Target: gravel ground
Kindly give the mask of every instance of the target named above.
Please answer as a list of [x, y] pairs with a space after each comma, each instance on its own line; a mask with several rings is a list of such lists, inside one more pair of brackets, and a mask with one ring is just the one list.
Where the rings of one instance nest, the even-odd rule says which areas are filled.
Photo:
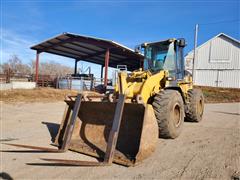
[[[205, 179], [209, 178], [218, 179], [230, 179], [234, 177], [240, 177], [240, 103], [228, 103], [224, 104], [207, 104], [205, 107], [205, 112], [203, 121], [199, 123], [185, 123], [182, 134], [176, 140], [159, 139], [155, 153], [136, 167], [129, 167], [129, 168], [114, 164], [109, 167], [74, 167], [52, 166], [39, 166], [27, 165], [27, 163], [39, 163], [44, 162], [38, 158], [62, 158], [94, 161], [94, 158], [77, 153], [69, 152], [62, 154], [26, 153], [7, 153], [1, 152], [1, 171], [3, 172], [0, 176], [4, 176], [8, 175], [15, 179]], [[28, 144], [39, 146], [51, 147], [51, 136], [48, 129], [52, 126], [57, 127], [61, 121], [65, 105], [61, 102], [49, 103], [24, 103], [6, 104], [1, 102], [1, 142]], [[16, 150], [19, 148], [10, 147], [1, 143], [1, 150]]]

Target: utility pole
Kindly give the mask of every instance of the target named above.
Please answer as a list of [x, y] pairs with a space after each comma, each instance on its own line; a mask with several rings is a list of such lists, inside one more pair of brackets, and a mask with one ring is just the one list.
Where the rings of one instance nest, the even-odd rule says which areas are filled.
[[196, 76], [195, 70], [196, 56], [196, 52], [198, 37], [198, 24], [196, 24], [195, 27], [194, 43], [194, 50], [193, 54], [192, 69], [192, 73], [193, 83], [195, 83], [195, 74]]

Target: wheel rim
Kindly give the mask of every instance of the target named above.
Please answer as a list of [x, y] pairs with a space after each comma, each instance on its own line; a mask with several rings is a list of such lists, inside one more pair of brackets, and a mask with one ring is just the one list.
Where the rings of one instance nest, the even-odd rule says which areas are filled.
[[174, 119], [175, 126], [178, 127], [180, 125], [181, 121], [181, 109], [179, 104], [175, 104], [173, 109]]
[[203, 111], [203, 103], [202, 99], [200, 99], [197, 104], [197, 111], [200, 117], [202, 117]]

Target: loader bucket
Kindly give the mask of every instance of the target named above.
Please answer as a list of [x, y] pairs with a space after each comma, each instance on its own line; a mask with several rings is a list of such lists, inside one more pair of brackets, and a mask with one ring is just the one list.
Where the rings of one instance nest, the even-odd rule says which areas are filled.
[[[151, 105], [125, 103], [123, 111], [122, 120], [117, 141], [116, 149], [114, 155], [113, 162], [124, 165], [129, 166], [135, 165], [137, 163], [148, 157], [155, 149], [158, 137], [158, 128], [154, 113]], [[78, 118], [75, 125], [69, 147], [70, 150], [97, 157], [103, 159], [106, 151], [107, 143], [110, 130], [111, 130], [115, 111], [116, 103], [106, 102], [83, 101], [78, 114]], [[61, 146], [66, 126], [69, 121], [75, 102], [76, 101], [65, 101], [67, 104], [62, 122], [59, 129], [56, 139], [55, 144]]]

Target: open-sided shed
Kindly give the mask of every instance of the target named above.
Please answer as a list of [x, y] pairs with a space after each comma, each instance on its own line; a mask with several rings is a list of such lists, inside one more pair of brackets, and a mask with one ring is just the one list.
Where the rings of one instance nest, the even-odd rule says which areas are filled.
[[113, 41], [109, 40], [92, 37], [80, 35], [69, 33], [63, 33], [40, 43], [31, 47], [31, 49], [36, 50], [36, 81], [38, 80], [38, 76], [39, 58], [40, 53], [45, 52], [66, 57], [75, 59], [75, 74], [77, 71], [77, 63], [80, 61], [84, 61], [93, 63], [101, 65], [101, 77], [103, 77], [103, 67], [105, 67], [104, 84], [106, 87], [107, 83], [108, 71], [108, 67], [116, 68], [118, 64], [119, 65], [127, 65], [127, 69], [131, 71], [137, 69], [142, 66], [141, 65], [143, 61], [143, 55], [135, 52], [131, 49], [127, 47]]

